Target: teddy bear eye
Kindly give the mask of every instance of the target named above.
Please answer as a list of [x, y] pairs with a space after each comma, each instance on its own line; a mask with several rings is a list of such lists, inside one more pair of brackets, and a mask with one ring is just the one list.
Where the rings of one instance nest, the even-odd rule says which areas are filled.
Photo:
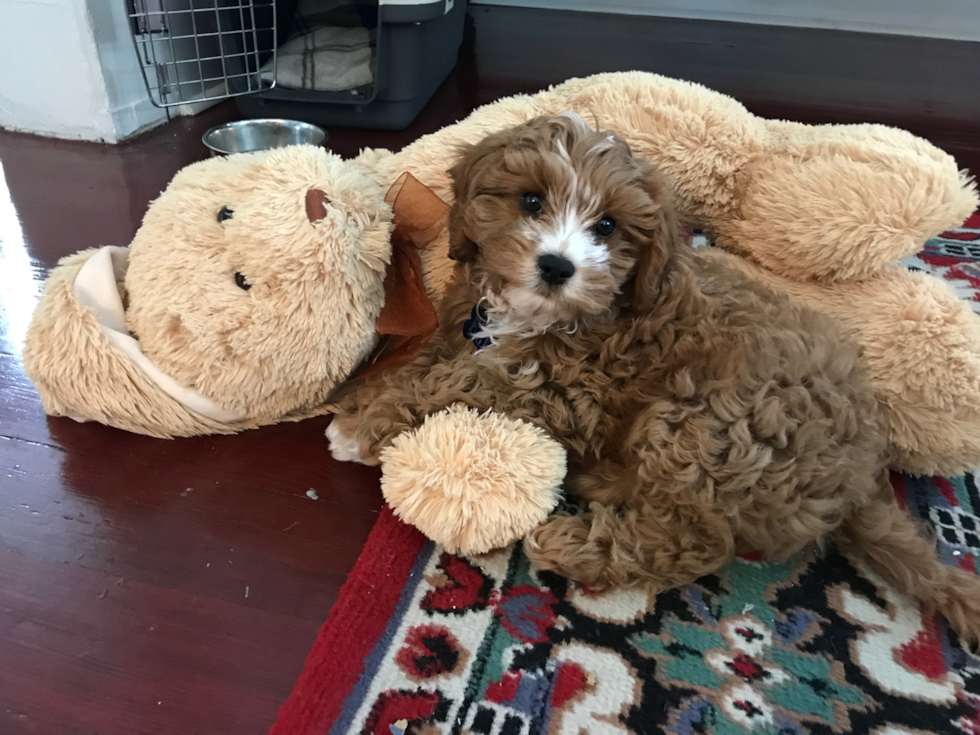
[[231, 219], [234, 213], [231, 209], [226, 206], [222, 207], [217, 216], [217, 221], [222, 222]]
[[248, 291], [252, 286], [248, 281], [246, 277], [240, 272], [236, 272], [234, 277], [236, 285], [243, 290]]

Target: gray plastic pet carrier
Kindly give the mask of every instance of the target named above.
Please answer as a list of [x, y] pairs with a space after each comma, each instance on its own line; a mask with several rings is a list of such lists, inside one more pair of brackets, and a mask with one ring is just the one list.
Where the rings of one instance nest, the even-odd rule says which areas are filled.
[[130, 0], [133, 37], [152, 102], [164, 108], [233, 97], [244, 117], [285, 117], [323, 125], [396, 130], [409, 126], [455, 65], [463, 34], [466, 0], [166, 0]]

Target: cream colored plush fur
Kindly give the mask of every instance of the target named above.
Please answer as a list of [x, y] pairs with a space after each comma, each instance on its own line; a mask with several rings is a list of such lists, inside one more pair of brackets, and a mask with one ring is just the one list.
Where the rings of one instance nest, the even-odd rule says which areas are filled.
[[491, 413], [482, 414], [458, 404], [428, 417], [420, 428], [400, 436], [385, 450], [382, 489], [386, 499], [402, 519], [414, 525], [449, 551], [477, 554], [500, 548], [529, 533], [546, 519], [558, 502], [566, 469], [566, 451], [542, 430], [530, 424]]
[[[372, 345], [375, 322], [383, 300], [382, 281], [390, 255], [391, 212], [377, 183], [336, 156], [311, 148], [211, 160], [191, 166], [177, 174], [164, 197], [150, 208], [134, 240], [125, 286], [129, 294], [128, 325], [152, 360], [177, 382], [196, 388], [219, 405], [264, 423], [321, 411], [328, 393], [354, 369]], [[304, 197], [312, 188], [327, 193], [326, 217], [316, 223], [308, 220]], [[252, 287], [245, 292], [235, 284], [235, 272], [243, 274]], [[215, 216], [224, 206], [234, 211], [230, 219], [219, 223]]]
[[64, 258], [48, 279], [43, 297], [34, 316], [24, 351], [24, 361], [48, 414], [104, 423], [135, 432], [161, 437], [230, 432], [231, 428], [186, 409], [162, 391], [120, 351], [113, 348], [105, 339], [92, 311], [79, 303], [72, 290], [72, 283], [79, 270], [96, 250], [88, 250]]
[[[864, 349], [864, 359], [887, 417], [895, 466], [910, 471], [956, 473], [980, 464], [980, 344], [977, 321], [939, 281], [896, 271], [892, 265], [947, 227], [959, 225], [977, 205], [976, 192], [947, 154], [909, 133], [881, 126], [812, 126], [759, 119], [734, 100], [698, 85], [632, 71], [573, 80], [536, 95], [507, 98], [477, 110], [465, 120], [418, 140], [397, 154], [369, 149], [353, 161], [305, 148], [208, 160], [183, 170], [151, 208], [134, 242], [126, 283], [129, 325], [147, 353], [170, 377], [247, 418], [237, 424], [220, 424], [192, 415], [134, 373], [71, 301], [71, 260], [55, 270], [28, 337], [25, 362], [50, 414], [82, 417], [161, 437], [236, 430], [325, 411], [324, 398], [372, 346], [374, 320], [380, 310], [391, 213], [381, 199], [389, 186], [407, 170], [449, 202], [448, 167], [460, 145], [531, 117], [574, 110], [599, 127], [616, 131], [671, 179], [685, 221], [708, 229], [745, 271], [836, 317]], [[422, 253], [427, 288], [436, 302], [451, 272], [445, 235]], [[338, 202], [324, 221], [312, 226], [303, 209], [305, 191], [317, 187]], [[254, 284], [243, 300], [232, 279], [240, 268]], [[236, 211], [223, 227], [214, 219], [223, 205]]]

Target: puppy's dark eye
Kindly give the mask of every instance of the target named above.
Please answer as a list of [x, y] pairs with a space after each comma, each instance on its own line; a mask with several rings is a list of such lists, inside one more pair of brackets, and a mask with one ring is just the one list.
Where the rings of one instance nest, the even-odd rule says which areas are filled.
[[217, 222], [223, 222], [232, 218], [234, 213], [231, 209], [226, 206], [222, 207], [217, 216]]
[[234, 276], [235, 282], [236, 285], [243, 290], [248, 291], [252, 286], [241, 272], [236, 272]]
[[541, 213], [543, 209], [542, 197], [538, 194], [534, 193], [524, 193], [519, 200], [519, 206], [522, 212], [531, 215], [536, 215]]
[[600, 237], [605, 238], [611, 236], [615, 229], [615, 221], [608, 217], [604, 217], [598, 221], [594, 227], [594, 232]]

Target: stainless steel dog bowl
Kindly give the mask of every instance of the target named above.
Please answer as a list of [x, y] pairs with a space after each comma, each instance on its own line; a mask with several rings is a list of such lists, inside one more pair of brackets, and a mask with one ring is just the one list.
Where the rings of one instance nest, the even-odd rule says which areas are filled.
[[327, 138], [327, 133], [320, 127], [299, 121], [280, 119], [252, 119], [228, 123], [211, 128], [202, 137], [203, 142], [214, 154], [229, 154], [265, 150], [300, 144], [321, 145]]

